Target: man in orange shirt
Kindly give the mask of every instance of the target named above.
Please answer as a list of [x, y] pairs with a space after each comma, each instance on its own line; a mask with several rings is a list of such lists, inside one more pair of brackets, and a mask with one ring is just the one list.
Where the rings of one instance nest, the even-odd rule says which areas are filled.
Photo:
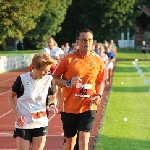
[[76, 39], [80, 50], [73, 54], [69, 54], [63, 58], [57, 67], [53, 74], [53, 76], [57, 85], [62, 87], [62, 96], [60, 102], [60, 106], [59, 104], [61, 115], [61, 119], [63, 123], [64, 135], [66, 138], [66, 142], [65, 146], [66, 150], [73, 150], [75, 144], [76, 138], [76, 133], [79, 132], [79, 150], [88, 150], [88, 145], [90, 134], [90, 132], [92, 129], [97, 109], [97, 105], [99, 105], [103, 94], [104, 86], [104, 65], [102, 59], [95, 54], [91, 53], [93, 42], [93, 34], [91, 30], [87, 29], [83, 29], [79, 31], [78, 30]]

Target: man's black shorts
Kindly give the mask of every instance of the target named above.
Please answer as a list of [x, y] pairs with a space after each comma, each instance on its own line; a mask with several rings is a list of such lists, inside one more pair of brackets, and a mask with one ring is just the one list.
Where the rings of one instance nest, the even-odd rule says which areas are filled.
[[146, 50], [142, 50], [142, 53], [145, 54], [146, 54]]
[[71, 113], [61, 112], [61, 119], [63, 123], [64, 135], [64, 136], [68, 138], [71, 137], [75, 136], [78, 130], [79, 133], [80, 131], [89, 132], [92, 130], [93, 126], [95, 120], [96, 112], [95, 110], [90, 110], [82, 113], [77, 114]]
[[16, 128], [14, 131], [14, 135], [13, 136], [14, 138], [19, 137], [20, 137], [31, 142], [32, 142], [32, 138], [35, 137], [43, 136], [47, 135], [48, 131], [48, 127], [40, 127], [42, 128], [28, 129], [20, 129]]

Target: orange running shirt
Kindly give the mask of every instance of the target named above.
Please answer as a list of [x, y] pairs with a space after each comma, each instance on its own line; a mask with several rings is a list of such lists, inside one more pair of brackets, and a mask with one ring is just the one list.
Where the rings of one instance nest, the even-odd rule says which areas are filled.
[[74, 113], [81, 113], [90, 110], [97, 110], [97, 105], [91, 103], [92, 95], [96, 93], [95, 88], [96, 82], [100, 82], [103, 81], [104, 77], [104, 64], [101, 58], [97, 57], [96, 55], [92, 54], [90, 56], [84, 57], [82, 57], [78, 52], [74, 54], [69, 54], [63, 58], [61, 62], [58, 65], [56, 69], [53, 74], [53, 77], [61, 77], [66, 80], [70, 79], [73, 77], [79, 76], [82, 80], [82, 84], [84, 85], [88, 85], [88, 91], [90, 90], [91, 92], [90, 97], [84, 97], [76, 96], [76, 92], [77, 90], [76, 86], [71, 87], [73, 88], [68, 88], [64, 86], [62, 89], [62, 95], [60, 103], [60, 110], [61, 112]]

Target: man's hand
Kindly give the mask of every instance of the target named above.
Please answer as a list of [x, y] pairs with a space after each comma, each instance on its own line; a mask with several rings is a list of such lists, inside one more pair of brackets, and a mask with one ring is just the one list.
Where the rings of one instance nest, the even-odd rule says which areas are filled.
[[97, 105], [101, 105], [100, 104], [101, 99], [99, 95], [94, 95], [92, 99], [92, 103]]
[[71, 86], [73, 86], [80, 82], [82, 82], [82, 79], [78, 76], [74, 77], [72, 77], [71, 82]]

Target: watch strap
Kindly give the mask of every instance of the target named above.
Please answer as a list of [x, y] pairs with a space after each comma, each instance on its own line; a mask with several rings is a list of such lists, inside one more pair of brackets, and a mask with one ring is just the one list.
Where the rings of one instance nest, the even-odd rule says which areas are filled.
[[96, 95], [99, 96], [102, 100], [103, 95], [99, 94]]
[[71, 80], [69, 79], [70, 80], [66, 80], [66, 87], [70, 88], [71, 86]]

